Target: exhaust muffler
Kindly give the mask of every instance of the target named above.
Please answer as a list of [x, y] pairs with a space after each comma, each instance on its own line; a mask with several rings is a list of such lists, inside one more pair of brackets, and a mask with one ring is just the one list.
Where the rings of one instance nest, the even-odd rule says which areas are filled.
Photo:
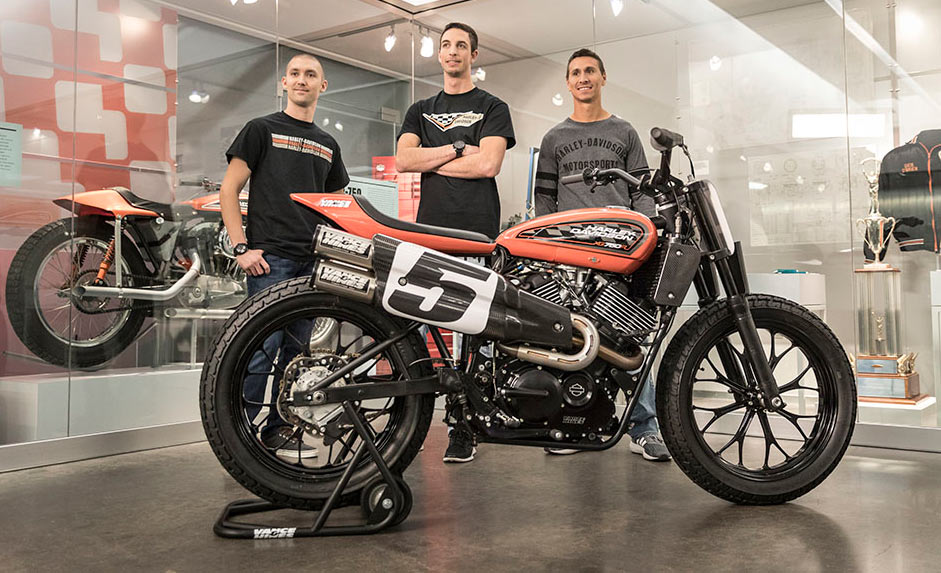
[[375, 298], [376, 286], [376, 278], [366, 271], [327, 259], [318, 259], [313, 271], [313, 286], [319, 290], [358, 301], [367, 304], [372, 304]]

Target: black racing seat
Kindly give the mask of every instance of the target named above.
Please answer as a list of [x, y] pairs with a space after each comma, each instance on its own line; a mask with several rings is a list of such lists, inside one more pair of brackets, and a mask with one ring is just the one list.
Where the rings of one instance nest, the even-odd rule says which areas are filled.
[[357, 194], [354, 199], [363, 211], [371, 218], [381, 224], [391, 228], [403, 231], [460, 239], [482, 243], [492, 244], [493, 240], [485, 234], [469, 231], [403, 221], [384, 214], [370, 204], [368, 200]]
[[128, 189], [123, 187], [112, 187], [111, 189], [119, 194], [133, 206], [143, 209], [150, 210], [155, 212], [166, 220], [171, 221], [176, 219], [175, 215], [182, 216], [192, 215], [193, 209], [185, 205], [161, 203], [142, 198], [136, 195]]

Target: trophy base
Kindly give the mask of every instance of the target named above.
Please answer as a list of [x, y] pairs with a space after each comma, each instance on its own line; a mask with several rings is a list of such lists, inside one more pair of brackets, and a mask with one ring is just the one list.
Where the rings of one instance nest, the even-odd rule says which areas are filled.
[[884, 398], [864, 396], [859, 396], [858, 401], [866, 403], [886, 404], [912, 406], [917, 406], [922, 402], [931, 398], [931, 396], [924, 394], [919, 394], [910, 398]]
[[901, 272], [901, 270], [885, 263], [879, 262], [864, 263], [862, 268], [854, 269], [854, 272], [860, 273], [863, 272]]
[[917, 371], [909, 374], [879, 374], [857, 373], [857, 384], [859, 399], [863, 401], [870, 399], [911, 400], [920, 395], [919, 379]]

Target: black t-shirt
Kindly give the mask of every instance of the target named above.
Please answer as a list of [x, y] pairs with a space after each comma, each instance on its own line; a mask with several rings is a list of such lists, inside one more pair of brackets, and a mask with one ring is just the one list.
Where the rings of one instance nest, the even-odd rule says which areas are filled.
[[[477, 147], [483, 137], [500, 136], [507, 139], [507, 150], [515, 146], [515, 138], [508, 106], [501, 100], [481, 89], [475, 88], [466, 93], [451, 95], [441, 91], [435, 96], [414, 103], [407, 111], [400, 134], [413, 133], [419, 136], [422, 147], [437, 147], [461, 140]], [[500, 205], [495, 178], [465, 179], [443, 176], [436, 173], [423, 173], [421, 179], [421, 196], [417, 220], [421, 223], [478, 232], [494, 237], [499, 233]]]
[[339, 146], [334, 138], [316, 125], [295, 119], [283, 112], [273, 114], [251, 120], [243, 128], [225, 154], [229, 162], [233, 156], [243, 159], [251, 170], [247, 228], [248, 247], [298, 261], [306, 261], [312, 258], [311, 245], [312, 235], [317, 225], [325, 221], [314, 212], [290, 199], [290, 193], [332, 192], [345, 187], [349, 182], [349, 177], [343, 164]]

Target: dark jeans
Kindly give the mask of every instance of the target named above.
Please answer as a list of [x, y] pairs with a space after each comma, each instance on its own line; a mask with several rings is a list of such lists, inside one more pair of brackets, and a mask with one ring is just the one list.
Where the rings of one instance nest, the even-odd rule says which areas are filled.
[[[271, 384], [270, 396], [267, 415], [259, 425], [264, 436], [287, 424], [278, 414], [276, 403], [280, 383], [284, 370], [292, 359], [303, 352], [304, 341], [309, 341], [312, 325], [312, 321], [304, 319], [293, 322], [286, 329], [277, 331], [268, 337], [263, 344], [263, 349], [256, 352], [249, 363], [248, 374], [244, 381], [243, 395], [246, 402], [246, 413], [250, 421], [254, 422], [262, 408], [266, 387]], [[264, 257], [270, 268], [270, 272], [263, 276], [247, 276], [247, 288], [249, 296], [253, 296], [276, 283], [298, 277], [309, 276], [312, 272], [313, 262], [300, 262], [266, 253]]]

